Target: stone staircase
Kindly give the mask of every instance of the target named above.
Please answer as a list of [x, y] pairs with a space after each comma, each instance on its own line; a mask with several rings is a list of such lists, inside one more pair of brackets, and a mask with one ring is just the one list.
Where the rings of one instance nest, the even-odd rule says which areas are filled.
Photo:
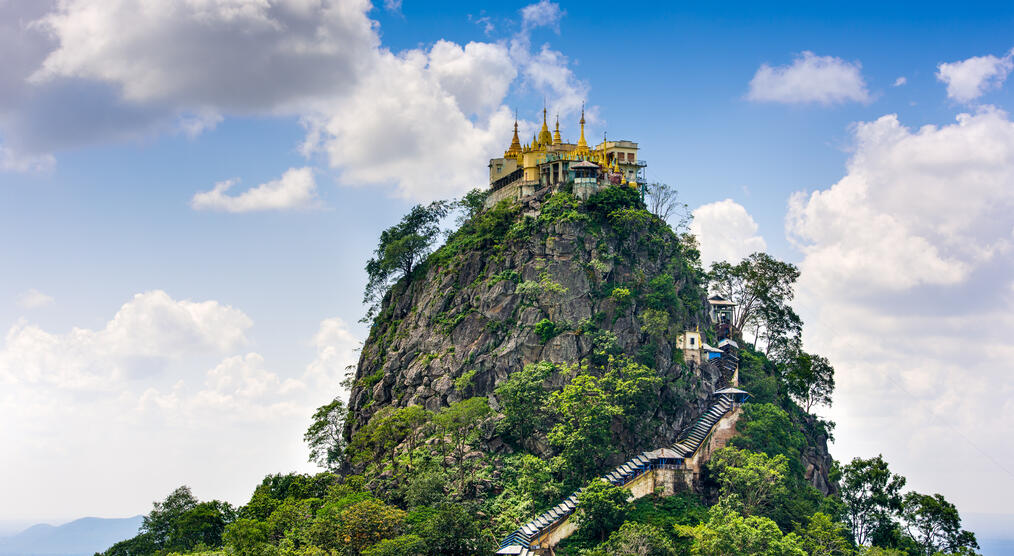
[[[736, 401], [747, 393], [727, 387], [714, 393], [714, 401], [702, 415], [679, 435], [677, 442], [670, 447], [642, 453], [624, 463], [600, 478], [616, 486], [627, 485], [645, 473], [661, 468], [682, 468], [683, 460], [692, 457], [708, 437], [711, 431], [724, 415], [732, 409]], [[541, 537], [572, 514], [577, 509], [578, 497], [583, 488], [569, 495], [564, 501], [515, 530], [502, 541], [496, 554], [511, 555], [537, 555], [538, 546], [532, 546]]]

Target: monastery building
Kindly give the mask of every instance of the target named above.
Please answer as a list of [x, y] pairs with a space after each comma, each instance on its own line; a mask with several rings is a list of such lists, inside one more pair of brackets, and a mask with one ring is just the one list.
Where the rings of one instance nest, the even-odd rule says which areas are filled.
[[564, 142], [560, 136], [558, 117], [554, 133], [549, 131], [544, 108], [542, 127], [529, 144], [522, 145], [518, 135], [518, 124], [515, 122], [512, 142], [502, 158], [491, 159], [489, 163], [490, 189], [485, 206], [492, 206], [504, 199], [519, 200], [545, 188], [556, 190], [563, 186], [572, 186], [574, 196], [585, 199], [607, 185], [627, 185], [633, 187], [643, 186], [645, 162], [637, 159], [638, 143], [624, 140], [612, 141], [605, 140], [593, 148], [589, 148], [584, 133], [585, 120], [583, 108], [580, 123], [580, 139], [576, 144]]

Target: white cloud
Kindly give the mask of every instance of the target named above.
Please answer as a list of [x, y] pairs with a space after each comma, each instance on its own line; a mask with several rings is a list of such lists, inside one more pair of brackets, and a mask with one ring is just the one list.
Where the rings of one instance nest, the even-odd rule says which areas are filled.
[[75, 328], [65, 334], [50, 333], [25, 322], [18, 323], [8, 331], [3, 349], [0, 353], [0, 381], [10, 384], [48, 383], [63, 388], [93, 390], [112, 390], [117, 381], [133, 377], [132, 373], [149, 374], [158, 370], [169, 360], [177, 359], [184, 353], [212, 353], [225, 351], [246, 342], [245, 332], [252, 324], [249, 318], [239, 310], [211, 301], [199, 302], [174, 300], [165, 292], [158, 290], [135, 295], [133, 299], [123, 305], [105, 326], [98, 330]]
[[235, 213], [274, 210], [303, 209], [317, 206], [317, 187], [312, 169], [308, 167], [288, 169], [278, 180], [269, 181], [232, 197], [226, 193], [239, 181], [234, 179], [216, 183], [212, 190], [194, 194], [190, 205], [197, 210], [214, 210]]
[[124, 99], [133, 102], [163, 102], [194, 107], [223, 107], [240, 111], [268, 111], [312, 96], [332, 94], [353, 82], [378, 40], [366, 13], [372, 6], [365, 0], [330, 2], [233, 0], [228, 2], [158, 2], [141, 5], [129, 0], [68, 0], [36, 23], [60, 43], [29, 79], [36, 84], [67, 77], [107, 82], [121, 89]]
[[790, 65], [773, 67], [763, 63], [750, 82], [747, 96], [749, 100], [764, 102], [797, 103], [816, 103], [826, 105], [851, 101], [862, 102], [870, 102], [871, 98], [861, 73], [861, 65], [857, 62], [848, 62], [840, 58], [829, 56], [818, 56], [811, 52], [805, 51]]
[[[268, 472], [311, 471], [302, 437], [314, 410], [340, 392], [339, 383], [348, 364], [354, 363], [358, 340], [340, 319], [325, 319], [309, 343], [313, 349], [305, 366], [277, 367], [256, 351], [236, 351], [247, 346], [246, 333], [253, 324], [243, 312], [214, 301], [178, 301], [159, 291], [139, 294], [123, 305], [101, 329], [76, 328], [61, 334], [21, 322], [12, 327], [0, 347], [0, 442], [0, 468], [19, 476], [47, 476], [48, 481], [7, 481], [0, 484], [0, 500], [22, 500], [16, 507], [0, 507], [0, 518], [44, 515], [70, 517], [85, 515], [121, 515], [146, 508], [181, 484], [189, 484], [202, 499], [216, 498], [245, 503], [253, 486]], [[121, 488], [108, 490], [112, 480]]]
[[903, 76], [899, 76], [894, 82], [892, 86], [897, 87], [905, 85], [907, 82], [907, 78]]
[[1014, 207], [1014, 192], [1009, 185], [1014, 182], [1014, 128], [1004, 112], [990, 108], [975, 114], [959, 114], [956, 124], [941, 127], [926, 126], [914, 132], [902, 126], [894, 114], [855, 127], [857, 149], [849, 164], [849, 174], [829, 189], [808, 194], [798, 193], [791, 198], [787, 226], [790, 236], [801, 245], [812, 268], [811, 279], [833, 282], [849, 281], [858, 292], [869, 288], [905, 289], [918, 285], [948, 285], [965, 281], [973, 270], [1010, 249], [1010, 214]]
[[24, 173], [47, 173], [53, 170], [55, 163], [55, 158], [50, 154], [22, 154], [0, 144], [0, 171], [6, 171]]
[[[565, 117], [579, 109], [588, 85], [576, 79], [565, 56], [545, 45], [533, 51], [530, 34], [541, 26], [557, 29], [564, 13], [556, 3], [544, 1], [522, 8], [520, 31], [505, 44], [478, 41], [463, 45], [441, 40], [429, 48], [392, 52], [381, 45], [376, 23], [368, 18], [370, 3], [363, 0], [303, 0], [157, 3], [144, 7], [128, 0], [70, 0], [30, 13], [36, 23], [9, 29], [18, 34], [18, 63], [0, 68], [0, 84], [16, 84], [8, 99], [0, 91], [0, 133], [10, 154], [0, 157], [0, 168], [28, 167], [28, 160], [53, 161], [46, 153], [91, 142], [132, 140], [161, 133], [184, 133], [192, 137], [211, 129], [233, 114], [297, 116], [307, 129], [303, 154], [322, 153], [339, 174], [341, 184], [393, 187], [399, 195], [418, 200], [455, 195], [485, 182], [484, 159], [505, 147], [510, 135], [510, 110], [502, 104], [510, 86], [523, 76], [520, 86], [551, 97], [551, 108]], [[232, 183], [224, 181], [195, 201], [220, 210], [245, 209], [245, 194], [233, 198], [224, 193]], [[0, 5], [0, 15], [23, 18], [11, 8]]]
[[541, 0], [537, 3], [528, 5], [522, 8], [521, 12], [522, 18], [522, 28], [526, 31], [539, 27], [549, 27], [559, 31], [559, 23], [565, 13], [557, 3], [546, 0]]
[[[437, 43], [429, 52], [414, 50], [397, 55], [383, 52], [375, 61], [374, 70], [351, 97], [324, 105], [303, 120], [309, 131], [304, 152], [324, 152], [330, 164], [341, 171], [340, 182], [347, 185], [396, 185], [399, 195], [422, 200], [453, 196], [483, 183], [486, 177], [483, 159], [501, 149], [510, 136], [511, 116], [509, 110], [500, 104], [507, 85], [515, 76], [504, 47], [490, 45], [466, 47], [459, 52], [451, 45]], [[462, 102], [471, 109], [481, 110], [496, 106], [495, 110], [471, 120], [462, 109]], [[482, 88], [470, 88], [469, 83], [487, 83]]]
[[947, 85], [947, 96], [956, 101], [966, 103], [976, 99], [989, 90], [1000, 87], [1014, 66], [1014, 49], [1002, 58], [991, 55], [974, 57], [960, 61], [948, 63], [942, 63], [938, 65], [937, 78]]
[[22, 307], [28, 309], [34, 309], [48, 306], [54, 303], [54, 298], [37, 290], [37, 289], [32, 288], [18, 297], [18, 304]]
[[743, 206], [730, 199], [700, 206], [693, 211], [693, 219], [690, 225], [691, 232], [697, 237], [700, 247], [702, 262], [706, 268], [716, 261], [727, 261], [734, 264], [752, 253], [765, 250], [766, 244], [763, 238], [757, 234], [758, 226]]
[[[1009, 286], [1014, 277], [1011, 259], [1014, 168], [1014, 122], [1003, 112], [990, 107], [975, 114], [962, 114], [951, 125], [907, 129], [893, 114], [854, 127], [856, 147], [844, 177], [826, 190], [797, 194], [791, 199], [785, 228], [804, 254], [796, 306], [807, 324], [804, 339], [808, 349], [827, 355], [836, 366], [838, 389], [830, 416], [838, 421], [834, 454], [840, 459], [884, 453], [895, 471], [908, 476], [912, 489], [940, 491], [965, 511], [1005, 511], [1001, 500], [1014, 496], [1014, 482], [979, 454], [980, 450], [999, 462], [1014, 458], [1011, 440], [992, 431], [1014, 429], [1010, 359], [1014, 352], [1007, 330], [1014, 329], [1014, 295]], [[960, 477], [924, 463], [939, 457], [941, 445], [964, 460], [965, 470]], [[984, 428], [983, 408], [991, 408]], [[975, 495], [988, 489], [990, 498]]]

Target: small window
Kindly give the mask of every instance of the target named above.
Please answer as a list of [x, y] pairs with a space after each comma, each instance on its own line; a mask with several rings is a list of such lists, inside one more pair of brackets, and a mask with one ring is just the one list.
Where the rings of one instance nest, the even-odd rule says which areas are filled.
[[692, 347], [695, 343], [695, 339], [694, 337], [690, 337], [689, 339], [689, 343]]

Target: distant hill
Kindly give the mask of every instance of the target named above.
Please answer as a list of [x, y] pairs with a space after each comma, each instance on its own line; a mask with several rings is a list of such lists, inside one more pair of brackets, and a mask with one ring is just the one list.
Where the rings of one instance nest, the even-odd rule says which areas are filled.
[[0, 537], [0, 556], [91, 556], [96, 552], [103, 551], [115, 543], [134, 536], [138, 533], [142, 520], [142, 515], [126, 518], [109, 519], [86, 517], [58, 526], [43, 524], [34, 525], [15, 535], [6, 537]]

